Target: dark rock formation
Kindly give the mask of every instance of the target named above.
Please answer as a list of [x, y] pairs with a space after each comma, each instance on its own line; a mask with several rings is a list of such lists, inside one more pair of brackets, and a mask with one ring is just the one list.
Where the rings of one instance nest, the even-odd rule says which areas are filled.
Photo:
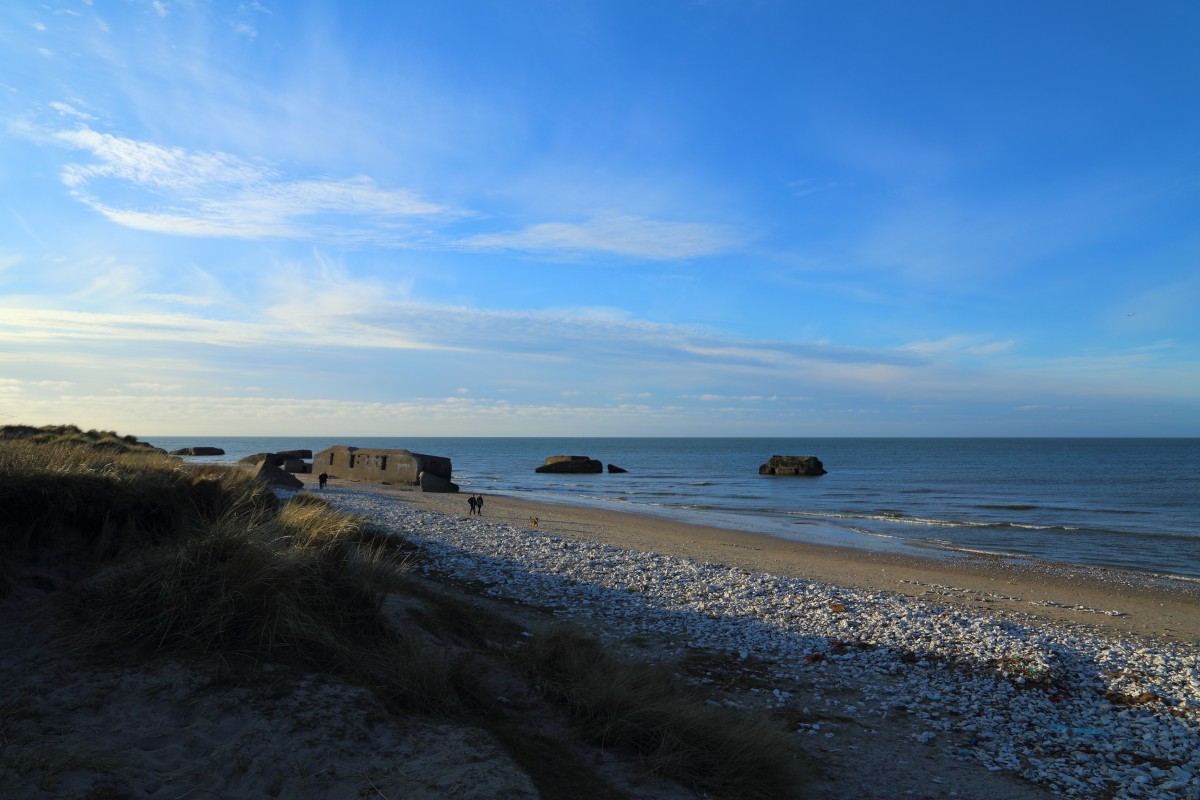
[[617, 466], [610, 463], [607, 466], [607, 471], [610, 473], [626, 473], [629, 471]]
[[256, 466], [254, 473], [254, 477], [275, 487], [279, 488], [300, 490], [304, 487], [303, 482], [269, 461], [263, 460]]
[[767, 464], [760, 465], [759, 475], [783, 475], [816, 476], [826, 474], [823, 464], [816, 456], [787, 456], [773, 455]]
[[448, 493], [454, 493], [458, 492], [460, 487], [451, 481], [441, 476], [428, 471], [423, 471], [419, 474], [418, 481], [423, 492]]
[[225, 451], [222, 448], [202, 446], [200, 447], [189, 447], [171, 451], [169, 455], [182, 456], [215, 456], [224, 455]]
[[553, 456], [546, 459], [544, 465], [536, 468], [535, 472], [540, 473], [563, 474], [592, 474], [602, 472], [604, 468], [601, 462], [586, 456]]

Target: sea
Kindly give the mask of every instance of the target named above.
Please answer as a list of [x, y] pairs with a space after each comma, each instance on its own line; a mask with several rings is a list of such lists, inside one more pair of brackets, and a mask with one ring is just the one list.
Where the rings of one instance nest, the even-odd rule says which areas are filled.
[[[332, 445], [399, 448], [452, 459], [454, 481], [466, 492], [493, 493], [536, 501], [620, 510], [810, 542], [923, 555], [988, 554], [1007, 558], [1088, 565], [1200, 580], [1200, 438], [532, 438], [416, 437], [259, 437], [171, 436], [144, 439], [168, 451], [196, 445], [224, 448], [225, 456], [186, 458], [199, 463], [233, 463], [253, 453], [305, 449], [315, 452]], [[773, 455], [816, 455], [828, 472], [818, 477], [761, 476], [757, 469]], [[538, 474], [535, 468], [554, 455], [585, 455], [628, 472], [581, 475]]]

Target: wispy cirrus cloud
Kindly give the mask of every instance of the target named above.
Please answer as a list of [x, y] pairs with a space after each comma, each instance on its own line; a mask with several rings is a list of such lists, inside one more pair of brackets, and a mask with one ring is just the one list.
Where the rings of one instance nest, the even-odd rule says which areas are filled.
[[[450, 207], [421, 199], [417, 193], [405, 189], [383, 188], [366, 176], [296, 180], [289, 179], [270, 166], [218, 152], [193, 152], [99, 132], [86, 126], [54, 133], [52, 138], [60, 144], [90, 153], [96, 160], [91, 163], [66, 165], [61, 172], [62, 180], [75, 197], [118, 224], [136, 229], [187, 236], [359, 240], [377, 237], [395, 242], [398, 230], [413, 220], [459, 214]], [[104, 198], [111, 196], [126, 198], [120, 205]]]
[[97, 119], [94, 115], [78, 109], [68, 103], [57, 101], [49, 102], [49, 107], [63, 116], [69, 117], [90, 122]]
[[80, 128], [52, 132], [52, 141], [93, 156], [92, 162], [65, 164], [60, 177], [74, 197], [118, 225], [134, 229], [181, 236], [255, 239], [276, 238], [335, 243], [483, 252], [508, 251], [569, 258], [596, 254], [650, 260], [684, 260], [727, 252], [740, 244], [740, 237], [725, 225], [658, 219], [616, 212], [600, 212], [580, 221], [535, 223], [516, 230], [452, 236], [443, 226], [477, 215], [468, 210], [425, 199], [413, 190], [383, 187], [369, 176], [294, 179], [272, 165], [221, 152], [198, 152], [100, 132], [87, 125], [90, 116], [63, 102], [52, 106], [60, 115], [79, 119]]
[[955, 334], [935, 340], [914, 341], [905, 345], [902, 349], [923, 355], [944, 354], [954, 354], [974, 356], [989, 356], [1011, 351], [1015, 343], [1013, 339], [992, 340], [979, 336]]
[[561, 254], [595, 252], [654, 260], [684, 259], [711, 255], [730, 249], [738, 242], [731, 230], [723, 226], [689, 222], [666, 221], [616, 213], [602, 213], [581, 222], [552, 222], [533, 225], [517, 231], [479, 235], [465, 239], [461, 243], [465, 248], [484, 250], [511, 250]]
[[237, 34], [252, 39], [256, 38], [259, 33], [254, 19], [257, 14], [271, 14], [270, 10], [254, 0], [250, 2], [243, 2], [239, 3], [233, 17], [228, 20], [230, 27]]

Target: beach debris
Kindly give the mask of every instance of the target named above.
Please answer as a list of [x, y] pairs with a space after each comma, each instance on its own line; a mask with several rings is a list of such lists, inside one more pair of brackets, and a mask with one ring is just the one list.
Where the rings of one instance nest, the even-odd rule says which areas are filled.
[[768, 462], [759, 466], [759, 475], [819, 476], [828, 473], [821, 462], [816, 456], [791, 456], [773, 455]]

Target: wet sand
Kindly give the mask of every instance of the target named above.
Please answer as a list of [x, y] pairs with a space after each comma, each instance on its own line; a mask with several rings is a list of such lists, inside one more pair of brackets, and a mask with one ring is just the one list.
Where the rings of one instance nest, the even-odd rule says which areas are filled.
[[[902, 555], [792, 541], [764, 534], [690, 524], [635, 513], [537, 502], [500, 495], [487, 495], [482, 515], [489, 520], [529, 528], [533, 517], [538, 519], [537, 530], [548, 535], [577, 538], [638, 551], [654, 552], [766, 573], [859, 589], [886, 591], [1031, 622], [1049, 622], [1161, 640], [1200, 643], [1200, 583], [1107, 569], [969, 555], [934, 556]], [[345, 482], [360, 490], [369, 488], [420, 508], [468, 517], [468, 494], [431, 494], [412, 488]], [[315, 491], [315, 477], [304, 476]]]

